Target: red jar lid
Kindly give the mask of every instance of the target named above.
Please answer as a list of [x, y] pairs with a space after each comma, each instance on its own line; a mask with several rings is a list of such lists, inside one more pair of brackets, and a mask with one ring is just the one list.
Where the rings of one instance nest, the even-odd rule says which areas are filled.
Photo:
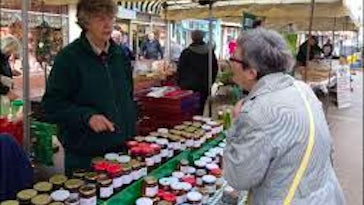
[[188, 176], [181, 179], [183, 180], [181, 181], [186, 182], [192, 185], [193, 186], [195, 186], [196, 182], [196, 181], [195, 177], [191, 176]]
[[136, 141], [129, 141], [125, 144], [127, 144], [127, 146], [129, 149], [138, 145], [140, 143]]
[[210, 170], [210, 174], [217, 176], [215, 175], [221, 175], [222, 173], [221, 169], [217, 168], [215, 169]]
[[143, 148], [141, 153], [144, 155], [154, 154], [154, 149], [149, 146], [147, 147], [145, 147]]
[[157, 195], [157, 197], [162, 198], [164, 198], [164, 195], [167, 193], [169, 193], [161, 189], [159, 189]]
[[144, 142], [142, 142], [138, 144], [138, 146], [143, 148], [151, 146], [149, 145], [151, 144]]
[[142, 149], [138, 146], [134, 147], [133, 146], [130, 150], [131, 155], [137, 155], [141, 154]]
[[107, 172], [113, 174], [114, 174], [118, 173], [122, 171], [122, 166], [119, 164], [110, 164], [107, 168]]
[[101, 160], [103, 161], [99, 161], [94, 164], [94, 170], [97, 171], [104, 171], [108, 168], [109, 164], [107, 161]]
[[163, 197], [164, 200], [170, 202], [175, 203], [176, 201], [176, 196], [174, 194], [170, 193], [165, 193]]
[[161, 148], [159, 145], [155, 144], [151, 144], [150, 146], [154, 151], [158, 152], [162, 149]]

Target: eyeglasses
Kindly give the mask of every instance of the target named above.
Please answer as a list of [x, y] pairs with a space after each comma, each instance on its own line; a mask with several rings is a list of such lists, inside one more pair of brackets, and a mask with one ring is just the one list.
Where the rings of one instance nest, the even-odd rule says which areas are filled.
[[230, 57], [229, 60], [231, 62], [235, 62], [240, 64], [244, 67], [248, 67], [248, 64], [242, 60], [237, 59], [233, 57]]

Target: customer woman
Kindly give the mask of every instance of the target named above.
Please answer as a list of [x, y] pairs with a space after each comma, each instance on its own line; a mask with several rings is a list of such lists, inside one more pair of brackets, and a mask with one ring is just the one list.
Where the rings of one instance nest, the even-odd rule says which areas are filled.
[[230, 60], [232, 64], [233, 81], [241, 87], [249, 91], [249, 95], [235, 106], [235, 123], [227, 133], [227, 145], [224, 154], [224, 174], [229, 184], [238, 190], [249, 190], [249, 203], [255, 205], [279, 205], [283, 204], [306, 205], [341, 205], [345, 204], [342, 190], [339, 184], [330, 160], [331, 140], [330, 134], [320, 102], [309, 87], [302, 82], [297, 81], [285, 73], [294, 66], [294, 61], [282, 37], [276, 32], [259, 28], [246, 33], [238, 39], [236, 52]]
[[5, 100], [5, 98], [8, 100], [14, 100], [18, 97], [17, 96], [12, 89], [13, 86], [12, 77], [13, 76], [11, 67], [9, 61], [10, 56], [18, 55], [20, 51], [20, 44], [17, 38], [11, 35], [4, 36], [6, 37], [1, 38], [1, 42], [0, 47], [1, 45], [0, 60], [0, 91], [1, 101]]

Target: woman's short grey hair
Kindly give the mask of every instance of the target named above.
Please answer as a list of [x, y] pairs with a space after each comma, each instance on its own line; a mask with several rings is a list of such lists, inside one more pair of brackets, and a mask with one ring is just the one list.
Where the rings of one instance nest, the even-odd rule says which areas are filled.
[[258, 74], [258, 79], [266, 75], [273, 73], [290, 71], [293, 68], [295, 61], [290, 50], [288, 48], [286, 42], [280, 34], [272, 30], [267, 30], [262, 28], [258, 28], [245, 32], [240, 35], [237, 41], [238, 47], [240, 47], [242, 51], [242, 57], [243, 61], [251, 68], [257, 70]]
[[112, 0], [79, 0], [78, 4], [77, 5], [77, 21], [78, 25], [83, 29], [81, 30], [86, 30], [86, 26], [90, 17], [96, 14], [101, 13], [105, 14], [114, 15], [117, 13], [117, 7], [114, 1]]
[[6, 35], [8, 36], [2, 37], [0, 43], [1, 43], [0, 48], [1, 46], [1, 52], [4, 54], [8, 55], [15, 54], [19, 54], [21, 49], [21, 45], [19, 41], [15, 36], [11, 35]]

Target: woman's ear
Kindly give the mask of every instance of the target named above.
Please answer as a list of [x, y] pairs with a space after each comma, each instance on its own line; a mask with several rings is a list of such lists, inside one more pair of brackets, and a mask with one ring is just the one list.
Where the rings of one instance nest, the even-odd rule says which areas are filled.
[[249, 80], [257, 80], [258, 74], [257, 70], [255, 69], [249, 68], [248, 72], [248, 76], [247, 74]]

